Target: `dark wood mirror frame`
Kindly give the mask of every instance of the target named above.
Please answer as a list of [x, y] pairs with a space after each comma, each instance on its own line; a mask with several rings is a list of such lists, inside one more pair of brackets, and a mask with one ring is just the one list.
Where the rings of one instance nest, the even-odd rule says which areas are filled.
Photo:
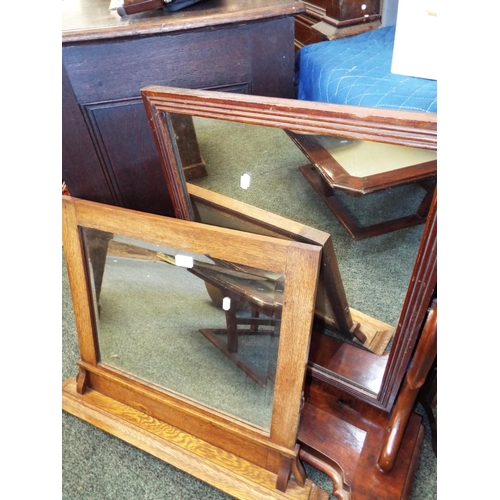
[[[154, 215], [63, 196], [63, 243], [74, 308], [81, 360], [77, 377], [66, 380], [63, 385], [63, 409], [122, 439], [239, 498], [281, 498], [326, 499], [325, 493], [307, 479], [298, 457], [297, 437], [322, 247]], [[265, 432], [181, 396], [100, 362], [93, 297], [82, 228], [124, 236], [217, 258], [286, 275], [270, 432]]]
[[[213, 91], [201, 91], [155, 86], [143, 88], [141, 92], [163, 165], [165, 178], [174, 204], [176, 217], [193, 221], [194, 215], [180, 161], [165, 113], [195, 116], [273, 127], [304, 134], [323, 134], [433, 150], [437, 150], [437, 115], [429, 113], [411, 112], [252, 96], [242, 96]], [[324, 393], [330, 386], [386, 411], [391, 411], [413, 352], [436, 287], [437, 277], [436, 265], [437, 255], [437, 191], [431, 202], [427, 220], [390, 353], [384, 363], [377, 357], [363, 356], [357, 359], [347, 344], [341, 345], [324, 335], [314, 335], [309, 360], [310, 374]], [[360, 384], [354, 383], [351, 371], [359, 371], [360, 362], [367, 378], [379, 377], [381, 387], [375, 395]], [[335, 356], [329, 358], [329, 366], [324, 365], [325, 352], [336, 352]]]

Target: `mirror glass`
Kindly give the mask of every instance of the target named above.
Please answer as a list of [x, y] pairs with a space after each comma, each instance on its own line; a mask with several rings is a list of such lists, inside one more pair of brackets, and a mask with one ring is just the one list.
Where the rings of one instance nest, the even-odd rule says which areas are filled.
[[200, 255], [83, 227], [93, 295], [100, 359], [100, 363], [125, 372], [151, 385], [265, 430], [270, 429], [285, 277], [265, 270], [246, 267]]
[[357, 140], [333, 136], [317, 135], [315, 137], [321, 145], [346, 171], [352, 177], [362, 178], [392, 171], [430, 161], [436, 160], [438, 154], [434, 151], [396, 145], [386, 144], [363, 140]]
[[[424, 228], [423, 224], [356, 241], [353, 240], [304, 177], [299, 168], [311, 162], [284, 129], [194, 116], [193, 121], [199, 150], [209, 175], [188, 182], [258, 207], [331, 234], [349, 306], [367, 316], [385, 324], [392, 335], [397, 326]], [[380, 159], [389, 159], [375, 173], [383, 173], [392, 169], [435, 160], [437, 153], [417, 149], [329, 137], [316, 136], [318, 142], [334, 156], [339, 153], [338, 161], [355, 176], [363, 177], [371, 174]], [[420, 183], [409, 183], [361, 196], [338, 189], [334, 193], [363, 226], [415, 213], [427, 192]], [[378, 393], [383, 378], [380, 374], [361, 388], [373, 394]], [[388, 334], [386, 347], [380, 357], [387, 359], [392, 343], [392, 336]], [[342, 337], [341, 340], [361, 349], [366, 349], [355, 341], [349, 341]], [[326, 334], [336, 338], [336, 333], [327, 330]], [[360, 380], [352, 380], [355, 384], [360, 385]]]

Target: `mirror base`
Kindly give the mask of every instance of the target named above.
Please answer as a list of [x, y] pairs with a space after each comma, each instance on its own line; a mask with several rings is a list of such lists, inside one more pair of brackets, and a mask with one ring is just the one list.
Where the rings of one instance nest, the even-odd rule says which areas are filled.
[[[306, 402], [302, 412], [298, 438], [301, 446], [301, 458], [329, 476], [334, 484], [341, 487], [333, 494], [338, 500], [346, 498], [345, 490], [349, 491], [349, 500], [371, 500], [375, 498], [384, 498], [384, 500], [407, 500], [410, 495], [415, 473], [418, 463], [425, 433], [421, 416], [415, 413], [411, 414], [394, 467], [390, 473], [382, 472], [377, 465], [377, 460], [386, 431], [387, 421], [381, 417], [370, 419], [355, 411], [345, 409], [325, 411]], [[317, 428], [323, 429], [319, 440]]]
[[286, 492], [275, 490], [277, 475], [235, 456], [231, 460], [227, 460], [227, 452], [191, 435], [93, 390], [88, 390], [82, 395], [77, 393], [76, 378], [69, 378], [63, 383], [62, 398], [63, 410], [124, 441], [240, 500], [293, 500], [328, 500], [328, 494], [308, 479], [302, 488], [295, 482], [294, 478], [290, 478]]

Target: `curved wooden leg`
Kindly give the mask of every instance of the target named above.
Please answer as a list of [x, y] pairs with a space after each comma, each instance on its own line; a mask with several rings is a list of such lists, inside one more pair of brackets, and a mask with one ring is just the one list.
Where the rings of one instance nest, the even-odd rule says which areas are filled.
[[294, 452], [296, 456], [286, 456], [282, 455], [281, 458], [280, 468], [277, 476], [276, 489], [283, 492], [286, 491], [291, 474], [293, 475], [297, 484], [302, 487], [306, 485], [306, 473], [304, 468], [299, 459], [300, 448], [300, 444], [295, 444]]
[[280, 468], [277, 477], [276, 488], [280, 491], [285, 492], [287, 488], [291, 472], [294, 459], [290, 457], [282, 456], [281, 459]]
[[306, 480], [306, 472], [301, 462], [299, 457], [300, 449], [300, 445], [296, 443], [295, 449], [296, 457], [292, 464], [292, 473], [298, 485], [304, 487]]
[[85, 392], [87, 388], [88, 384], [88, 373], [86, 369], [81, 366], [79, 366], [79, 370], [76, 379], [76, 392], [82, 396]]
[[331, 479], [333, 486], [332, 491], [332, 495], [339, 500], [350, 500], [351, 498], [350, 488], [344, 484], [342, 470], [334, 463], [325, 456], [318, 457], [316, 453], [303, 447], [301, 447], [299, 456], [302, 460], [325, 474]]

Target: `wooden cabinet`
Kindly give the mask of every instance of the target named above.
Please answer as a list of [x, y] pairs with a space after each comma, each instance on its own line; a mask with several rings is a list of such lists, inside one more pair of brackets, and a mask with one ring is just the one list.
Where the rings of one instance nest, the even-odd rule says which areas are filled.
[[350, 36], [381, 27], [381, 9], [380, 0], [309, 0], [304, 3], [306, 7], [305, 13], [298, 15], [295, 22], [296, 28], [295, 44], [297, 48], [314, 43]]
[[[175, 13], [155, 11], [122, 18], [109, 12], [109, 0], [83, 0], [77, 3], [63, 1], [62, 59], [63, 65], [63, 179], [72, 195], [95, 201], [172, 216], [172, 207], [157, 152], [140, 96], [140, 89], [146, 85], [158, 84], [189, 88], [207, 88], [262, 95], [289, 97], [293, 95], [294, 56], [293, 52], [294, 16], [304, 10], [303, 4], [292, 0], [209, 0]], [[189, 180], [205, 174], [203, 165], [189, 157], [185, 163], [185, 175]]]

